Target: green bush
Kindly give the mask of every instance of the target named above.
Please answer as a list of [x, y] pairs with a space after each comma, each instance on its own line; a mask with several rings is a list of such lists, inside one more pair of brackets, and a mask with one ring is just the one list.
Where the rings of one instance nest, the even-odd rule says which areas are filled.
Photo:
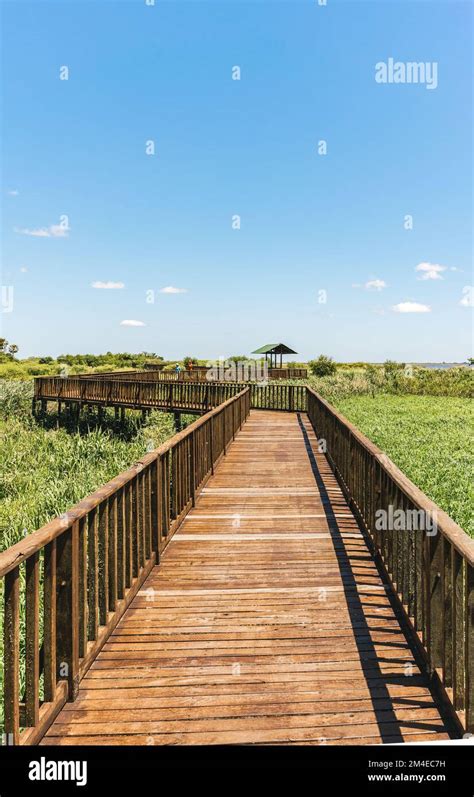
[[337, 366], [332, 358], [321, 354], [316, 360], [312, 360], [307, 363], [311, 373], [315, 376], [324, 377], [334, 375], [337, 371]]

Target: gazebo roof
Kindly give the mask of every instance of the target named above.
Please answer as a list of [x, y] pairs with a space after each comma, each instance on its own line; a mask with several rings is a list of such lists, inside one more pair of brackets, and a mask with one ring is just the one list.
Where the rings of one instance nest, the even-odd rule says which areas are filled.
[[282, 343], [277, 343], [275, 344], [268, 344], [252, 352], [254, 354], [297, 354], [297, 352]]

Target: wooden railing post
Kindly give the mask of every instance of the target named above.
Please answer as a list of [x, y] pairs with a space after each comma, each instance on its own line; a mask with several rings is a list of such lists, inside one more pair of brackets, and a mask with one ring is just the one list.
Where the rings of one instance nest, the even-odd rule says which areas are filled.
[[[137, 590], [158, 558], [166, 536], [173, 533], [189, 509], [216, 462], [225, 452], [250, 411], [250, 389], [237, 391], [237, 386], [219, 386], [215, 389], [199, 387], [200, 400], [212, 391], [211, 398], [227, 400], [170, 441], [144, 456], [141, 462], [113, 479], [60, 518], [54, 520], [0, 555], [0, 576], [4, 581], [4, 712], [7, 743], [22, 743], [23, 727], [25, 743], [36, 743], [67, 698], [72, 701], [77, 697], [79, 683], [127, 606], [128, 589]], [[103, 400], [110, 387], [106, 380], [70, 380], [66, 398], [73, 401], [87, 393], [94, 402]], [[25, 646], [21, 645], [20, 565], [26, 575], [25, 604]], [[113, 400], [133, 401], [135, 390], [131, 382], [113, 389]], [[170, 383], [190, 400], [195, 401], [195, 385]], [[46, 388], [54, 397], [63, 383], [56, 381]], [[23, 664], [25, 675], [24, 702], [20, 694], [20, 678]], [[40, 631], [41, 603], [43, 637], [41, 674]], [[40, 596], [40, 564], [43, 568], [43, 592]], [[44, 688], [40, 699], [41, 675]]]
[[210, 451], [211, 473], [213, 476], [214, 472], [214, 432], [215, 420], [216, 416], [215, 415], [210, 419], [209, 428], [209, 443]]
[[151, 482], [150, 487], [151, 493], [150, 497], [151, 509], [152, 549], [155, 553], [156, 557], [156, 563], [158, 564], [160, 560], [160, 539], [159, 516], [159, 502], [160, 498], [159, 493], [159, 458], [151, 465]]
[[465, 614], [466, 618], [465, 637], [465, 670], [466, 692], [466, 732], [474, 734], [474, 566], [467, 565], [466, 569], [465, 588]]
[[444, 639], [443, 626], [444, 613], [442, 584], [443, 562], [443, 542], [440, 534], [437, 530], [435, 535], [428, 538], [429, 562], [430, 619], [430, 637], [429, 650], [430, 664], [433, 671], [438, 667], [441, 667], [443, 663], [443, 643]]
[[39, 594], [39, 553], [36, 552], [26, 560], [26, 625], [25, 634], [26, 640], [25, 687], [25, 725], [35, 727], [39, 719]]
[[[452, 687], [452, 706], [467, 731], [474, 734], [474, 545], [463, 530], [422, 493], [379, 449], [337, 411], [311, 389], [307, 388], [308, 415], [315, 430], [326, 439], [329, 460], [348, 500], [352, 502], [358, 518], [369, 534], [380, 556], [397, 598], [424, 650], [424, 659], [435, 690], [447, 689], [443, 696], [451, 699], [449, 691]], [[407, 522], [416, 515], [421, 521], [421, 525], [398, 530], [386, 525], [375, 529], [376, 510], [387, 510], [390, 506], [401, 512]]]
[[72, 526], [59, 537], [57, 543], [57, 616], [56, 651], [57, 671], [59, 679], [66, 679], [68, 683], [68, 694], [70, 700], [75, 700], [78, 692], [79, 680], [79, 622], [78, 599], [79, 549], [78, 540], [79, 524], [76, 520]]
[[5, 604], [4, 629], [4, 722], [7, 744], [17, 745], [19, 741], [20, 715], [19, 674], [19, 654], [20, 616], [19, 567], [10, 571], [5, 577]]
[[190, 474], [189, 476], [190, 480], [191, 496], [192, 506], [195, 506], [196, 473], [196, 447], [195, 434], [193, 431], [191, 434], [190, 452], [189, 456]]
[[46, 702], [52, 702], [55, 696], [57, 679], [56, 654], [57, 608], [56, 604], [57, 596], [57, 541], [53, 540], [45, 546], [44, 557], [44, 628], [43, 632], [44, 658], [44, 698]]
[[99, 517], [98, 543], [99, 559], [98, 565], [99, 569], [99, 623], [103, 625], [107, 624], [109, 601], [109, 528], [108, 501], [106, 500], [100, 504], [98, 509]]

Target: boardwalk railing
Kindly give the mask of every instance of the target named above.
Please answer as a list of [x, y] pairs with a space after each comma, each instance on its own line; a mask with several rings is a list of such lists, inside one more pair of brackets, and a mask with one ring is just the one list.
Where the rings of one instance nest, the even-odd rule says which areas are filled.
[[[93, 404], [134, 408], [153, 408], [165, 410], [180, 410], [184, 412], [205, 412], [210, 408], [217, 406], [246, 387], [246, 383], [228, 382], [211, 383], [207, 382], [172, 382], [168, 384], [158, 381], [126, 381], [106, 379], [84, 379], [77, 377], [40, 377], [35, 379], [34, 401], [76, 402], [83, 405]], [[305, 411], [307, 404], [306, 385], [291, 385], [262, 383], [249, 384], [251, 408], [291, 411]]]
[[193, 412], [205, 412], [210, 408], [215, 407], [236, 394], [243, 388], [236, 383], [166, 383], [154, 381], [147, 382], [97, 379], [82, 379], [75, 377], [40, 377], [35, 380], [34, 401], [52, 400], [69, 402], [73, 401], [82, 404], [98, 404], [104, 406], [119, 406], [133, 408], [150, 408], [188, 411]]
[[453, 520], [422, 493], [391, 461], [387, 456], [314, 391], [308, 387], [308, 415], [318, 436], [326, 442], [328, 458], [362, 524], [367, 530], [389, 576], [412, 627], [416, 632], [429, 670], [443, 688], [465, 729], [474, 734], [474, 542]]
[[[136, 371], [131, 370], [125, 371], [117, 371], [86, 374], [79, 374], [78, 377], [82, 379], [108, 379], [130, 381], [172, 381], [211, 382], [220, 381], [220, 377], [215, 377], [209, 378], [209, 372], [212, 370], [219, 370], [201, 366], [191, 369], [193, 370], [170, 371], [155, 370], [151, 369]], [[286, 379], [305, 379], [308, 375], [307, 369], [303, 368], [274, 368], [268, 370], [267, 375], [270, 380]], [[243, 376], [234, 381], [251, 381], [251, 373], [248, 379]]]
[[197, 494], [247, 417], [250, 409], [250, 394], [248, 387], [212, 410], [67, 512], [0, 554], [0, 574], [4, 595], [3, 619], [4, 725], [7, 744], [36, 744], [66, 701], [75, 699], [79, 683], [151, 570], [182, 519], [193, 505]]
[[105, 372], [86, 374], [79, 374], [78, 377], [85, 380], [115, 380], [134, 381], [157, 382], [179, 382], [183, 381], [200, 382], [207, 382], [206, 374], [197, 370], [189, 371], [183, 370], [179, 372], [173, 371], [163, 371], [148, 369], [147, 370], [133, 371], [134, 370]]
[[[193, 505], [196, 496], [252, 407], [307, 412], [319, 438], [325, 440], [328, 459], [383, 565], [415, 635], [433, 681], [451, 703], [466, 731], [474, 732], [474, 541], [427, 497], [380, 450], [309, 387], [284, 385], [244, 386], [231, 383], [224, 387], [240, 391], [63, 515], [0, 554], [0, 575], [4, 596], [4, 713], [7, 742], [36, 744], [66, 701], [76, 697], [79, 683], [153, 567], [176, 528]], [[78, 380], [80, 391], [88, 380], [60, 379], [54, 398], [61, 387], [64, 399]], [[100, 388], [94, 383], [85, 390], [120, 390], [105, 379]], [[138, 383], [125, 383], [135, 390], [156, 386]], [[195, 389], [196, 384], [171, 386]]]

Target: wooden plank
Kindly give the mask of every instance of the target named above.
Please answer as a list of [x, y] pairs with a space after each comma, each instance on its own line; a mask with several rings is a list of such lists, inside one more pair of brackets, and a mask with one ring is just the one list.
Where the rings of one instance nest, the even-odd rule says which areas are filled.
[[[164, 549], [160, 566], [153, 569], [85, 676], [77, 703], [64, 707], [45, 738], [44, 744], [142, 743], [152, 736], [157, 743], [321, 743], [374, 743], [449, 737], [427, 674], [421, 671], [394, 604], [390, 585], [382, 577], [324, 455], [318, 451], [316, 436], [305, 418], [264, 411], [254, 413], [231, 442], [239, 416], [231, 411], [214, 415], [214, 452], [226, 451], [188, 515]], [[201, 474], [201, 440], [196, 433], [193, 469], [191, 444], [185, 440], [173, 454], [173, 502], [175, 514], [187, 509], [192, 490], [191, 471]], [[161, 529], [168, 521], [169, 460], [167, 452], [158, 459], [157, 475]], [[362, 456], [355, 485], [363, 502], [362, 484], [368, 468]], [[135, 482], [136, 495], [145, 507], [143, 478]], [[308, 447], [320, 473], [316, 483]], [[249, 445], [255, 434], [258, 444]]]

